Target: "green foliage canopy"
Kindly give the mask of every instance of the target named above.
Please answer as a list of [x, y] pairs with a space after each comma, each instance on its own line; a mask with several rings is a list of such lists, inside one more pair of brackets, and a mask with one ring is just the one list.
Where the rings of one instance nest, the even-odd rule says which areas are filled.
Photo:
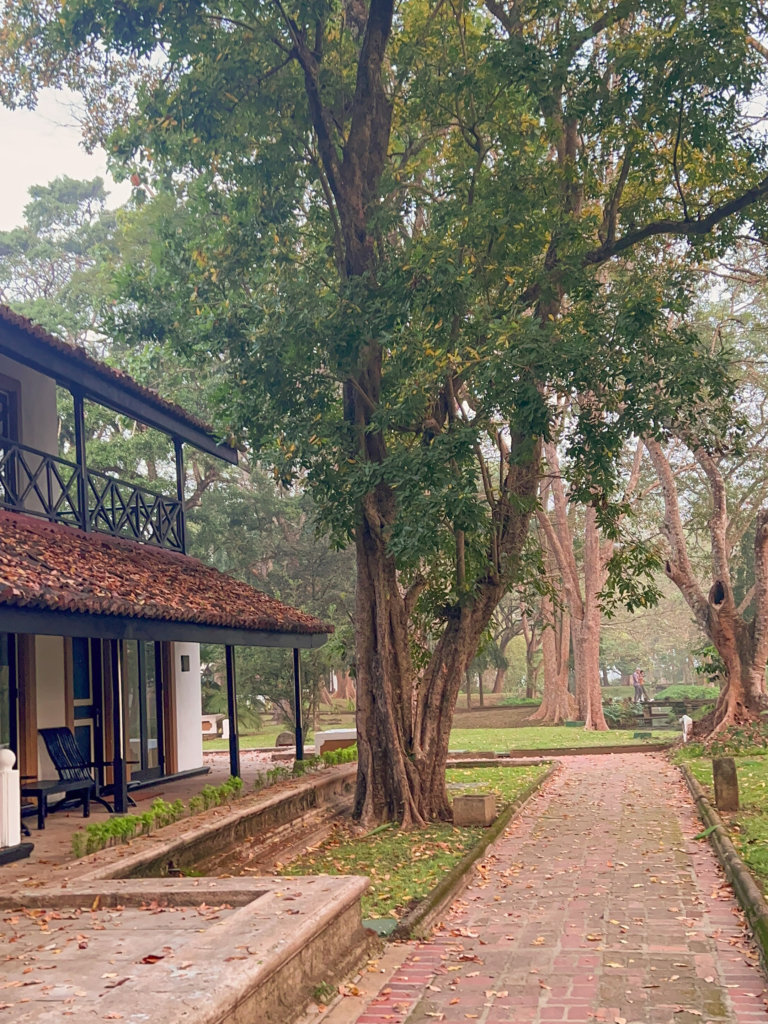
[[[383, 485], [397, 497], [388, 545], [405, 574], [427, 573], [432, 613], [462, 598], [453, 568], [456, 531], [466, 534], [466, 589], [489, 573], [500, 461], [525, 458], [548, 431], [553, 393], [586, 396], [568, 442], [576, 490], [586, 496], [611, 493], [621, 441], [628, 433], [663, 432], [703, 400], [712, 407], [712, 434], [722, 429], [730, 386], [685, 322], [690, 295], [686, 263], [728, 246], [766, 190], [766, 140], [750, 120], [748, 104], [764, 83], [765, 60], [749, 40], [764, 22], [760, 4], [620, 1], [602, 12], [594, 3], [405, 4], [395, 17], [384, 62], [388, 148], [362, 197], [373, 258], [364, 276], [350, 268], [339, 182], [354, 171], [352, 158], [367, 10], [353, 3], [179, 3], [76, 0], [63, 6], [9, 2], [3, 16], [5, 100], [18, 103], [44, 83], [66, 81], [91, 95], [92, 136], [108, 137], [113, 160], [134, 176], [139, 196], [155, 207], [155, 247], [145, 263], [125, 267], [113, 325], [118, 334], [167, 340], [202, 369], [224, 357], [229, 373], [218, 397], [229, 421], [269, 455], [281, 481], [305, 474], [328, 526], [340, 541], [350, 536], [364, 495]], [[366, 360], [372, 338], [380, 346], [381, 388], [370, 400], [369, 430], [386, 439], [382, 458], [364, 458], [343, 411], [343, 388]], [[607, 285], [603, 264], [631, 252], [632, 260], [615, 265]], [[36, 75], [28, 66], [31, 53], [46, 55]], [[134, 101], [117, 117], [128, 84]]]

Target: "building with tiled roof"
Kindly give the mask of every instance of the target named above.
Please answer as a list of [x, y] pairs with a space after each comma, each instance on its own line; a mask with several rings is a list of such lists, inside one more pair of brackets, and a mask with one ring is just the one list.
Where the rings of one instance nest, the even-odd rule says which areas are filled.
[[[321, 646], [332, 627], [186, 555], [184, 508], [184, 445], [190, 445], [233, 464], [238, 453], [206, 424], [129, 377], [0, 305], [0, 745], [17, 753], [22, 778], [56, 779], [56, 768], [38, 734], [71, 734], [83, 759], [96, 765], [96, 793], [110, 792], [116, 810], [125, 810], [129, 788], [160, 778], [172, 778], [203, 770], [199, 643], [222, 644], [226, 649], [231, 771], [239, 775], [236, 705], [235, 651], [238, 646], [273, 646], [293, 648], [296, 693], [298, 689], [299, 649]], [[171, 497], [94, 470], [86, 464], [85, 403], [97, 403], [161, 431], [172, 439], [176, 458], [176, 495]], [[57, 385], [71, 392], [75, 419], [75, 453], [62, 459], [57, 439]], [[301, 754], [300, 723], [296, 743]]]

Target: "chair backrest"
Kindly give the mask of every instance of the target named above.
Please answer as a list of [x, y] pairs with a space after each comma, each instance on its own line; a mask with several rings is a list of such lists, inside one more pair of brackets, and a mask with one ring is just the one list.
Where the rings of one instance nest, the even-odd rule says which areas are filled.
[[53, 727], [38, 730], [44, 741], [50, 758], [56, 770], [61, 781], [94, 781], [89, 767], [76, 743], [73, 733], [67, 727]]

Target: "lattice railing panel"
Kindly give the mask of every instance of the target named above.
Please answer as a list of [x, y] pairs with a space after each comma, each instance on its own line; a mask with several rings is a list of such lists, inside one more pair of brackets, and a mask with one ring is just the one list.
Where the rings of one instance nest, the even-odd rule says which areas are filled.
[[180, 551], [184, 551], [182, 509], [179, 501], [97, 471], [88, 471], [86, 475], [86, 510], [81, 507], [81, 493], [82, 469], [75, 463], [0, 437], [0, 506], [59, 522]]

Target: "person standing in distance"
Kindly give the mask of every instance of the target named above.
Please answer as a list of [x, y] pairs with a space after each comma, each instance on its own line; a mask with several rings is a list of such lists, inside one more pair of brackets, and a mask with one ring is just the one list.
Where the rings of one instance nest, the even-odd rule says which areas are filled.
[[644, 670], [636, 669], [632, 676], [632, 681], [634, 689], [634, 695], [633, 699], [635, 703], [640, 703], [648, 700], [648, 696], [644, 688]]

